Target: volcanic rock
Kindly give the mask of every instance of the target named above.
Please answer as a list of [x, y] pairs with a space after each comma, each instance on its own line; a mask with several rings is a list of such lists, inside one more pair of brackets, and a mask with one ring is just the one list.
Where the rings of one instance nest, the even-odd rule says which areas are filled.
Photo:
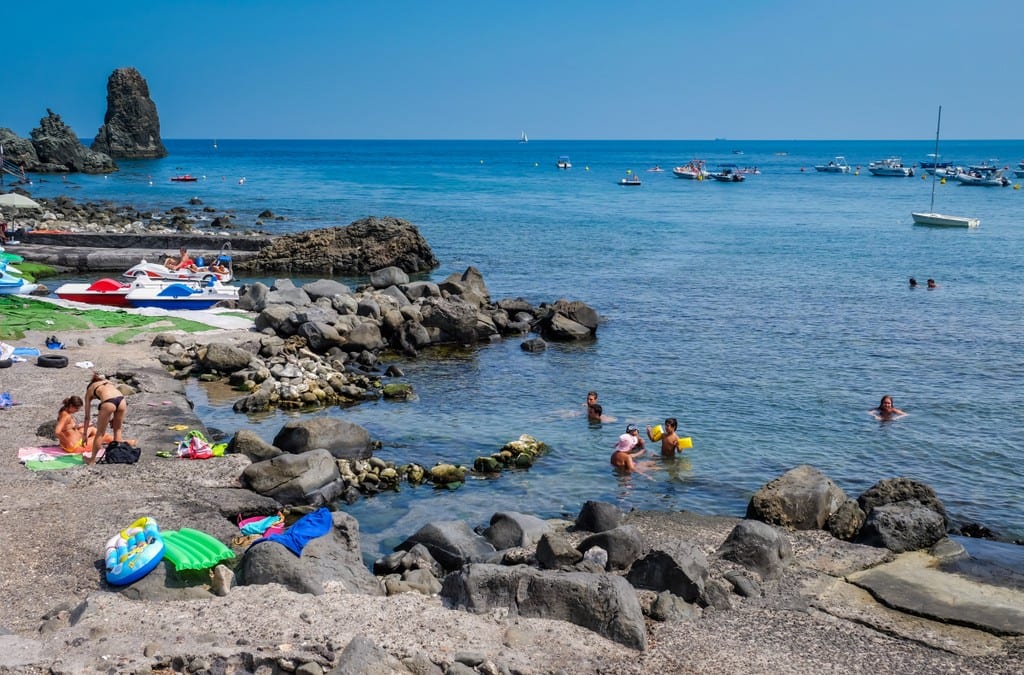
[[61, 173], [68, 172], [79, 172], [96, 174], [117, 171], [117, 166], [108, 155], [86, 148], [72, 129], [64, 123], [60, 116], [47, 108], [47, 116], [40, 120], [40, 126], [30, 132], [32, 143], [38, 156], [39, 164], [30, 170], [41, 172]]
[[107, 109], [104, 120], [91, 146], [93, 150], [105, 153], [114, 158], [142, 159], [167, 157], [168, 153], [161, 140], [159, 120], [155, 104], [150, 97], [148, 86], [145, 80], [134, 67], [114, 69], [107, 82]]

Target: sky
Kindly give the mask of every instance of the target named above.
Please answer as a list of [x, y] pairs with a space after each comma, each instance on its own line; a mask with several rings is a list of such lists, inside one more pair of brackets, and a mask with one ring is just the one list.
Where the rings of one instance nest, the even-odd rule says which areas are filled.
[[526, 132], [534, 139], [923, 139], [933, 136], [937, 106], [943, 105], [943, 139], [1024, 139], [1024, 39], [1024, 4], [1018, 0], [856, 0], [607, 1], [603, 0], [348, 1], [108, 0], [101, 5], [68, 0], [47, 3], [5, 3], [4, 64], [0, 72], [0, 125], [26, 137], [50, 107], [83, 138], [92, 138], [104, 120], [107, 78], [116, 67], [135, 66], [147, 81], [160, 118], [163, 138], [334, 139], [506, 139]]

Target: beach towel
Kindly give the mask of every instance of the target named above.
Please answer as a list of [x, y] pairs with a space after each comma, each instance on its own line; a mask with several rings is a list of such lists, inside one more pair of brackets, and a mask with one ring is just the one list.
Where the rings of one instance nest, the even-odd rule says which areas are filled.
[[[41, 446], [39, 447], [23, 447], [18, 450], [18, 460], [29, 469], [35, 471], [58, 470], [70, 468], [84, 464], [83, 454], [68, 453], [58, 446]], [[103, 457], [104, 449], [101, 448], [99, 457]]]
[[333, 524], [331, 512], [326, 508], [321, 508], [302, 517], [298, 520], [282, 534], [275, 534], [256, 541], [253, 545], [266, 541], [275, 541], [283, 545], [290, 550], [297, 556], [301, 556], [303, 548], [310, 541], [326, 534], [330, 531]]

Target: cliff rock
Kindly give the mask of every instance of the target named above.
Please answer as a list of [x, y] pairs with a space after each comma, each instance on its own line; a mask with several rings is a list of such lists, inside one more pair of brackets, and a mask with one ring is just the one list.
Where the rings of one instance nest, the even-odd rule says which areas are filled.
[[34, 171], [39, 162], [37, 153], [30, 140], [18, 137], [10, 128], [0, 128], [0, 143], [3, 147], [3, 154], [5, 161], [25, 168], [26, 171]]
[[347, 226], [312, 230], [280, 237], [269, 246], [262, 249], [256, 258], [243, 264], [235, 264], [236, 269], [252, 271], [285, 271], [326, 276], [361, 276], [382, 268], [394, 266], [408, 273], [428, 271], [440, 265], [430, 247], [414, 225], [404, 220], [391, 217], [366, 217]]
[[40, 126], [30, 132], [32, 143], [38, 156], [39, 164], [30, 170], [40, 172], [61, 173], [65, 172], [106, 173], [116, 171], [118, 167], [108, 155], [85, 147], [71, 128], [65, 124], [59, 115], [47, 108], [47, 116], [40, 120]]
[[114, 69], [107, 82], [107, 109], [104, 120], [91, 146], [92, 150], [103, 152], [114, 158], [137, 159], [159, 158], [166, 157], [168, 153], [161, 140], [159, 120], [155, 104], [150, 97], [147, 82], [134, 67]]

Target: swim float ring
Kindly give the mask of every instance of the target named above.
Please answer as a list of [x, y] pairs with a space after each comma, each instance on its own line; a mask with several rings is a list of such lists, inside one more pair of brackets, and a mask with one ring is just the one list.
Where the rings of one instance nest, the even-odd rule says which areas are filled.
[[137, 520], [107, 541], [105, 549], [106, 579], [111, 585], [128, 585], [144, 577], [162, 560], [164, 553], [164, 544], [155, 519], [148, 517], [144, 517]]

